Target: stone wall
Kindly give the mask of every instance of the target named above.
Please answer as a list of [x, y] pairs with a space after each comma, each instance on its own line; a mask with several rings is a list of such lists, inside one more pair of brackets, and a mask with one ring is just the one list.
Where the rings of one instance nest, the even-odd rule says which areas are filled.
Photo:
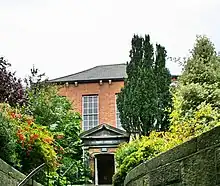
[[129, 172], [125, 180], [124, 185], [127, 186], [220, 186], [220, 127], [217, 127], [212, 130], [201, 135], [166, 152], [153, 159], [142, 164], [138, 166]]
[[[15, 169], [6, 163], [2, 160], [0, 158], [0, 186], [17, 186], [19, 182], [21, 182], [26, 176]], [[41, 186], [41, 185], [35, 182], [34, 181], [34, 186]], [[30, 183], [29, 185], [31, 185]]]

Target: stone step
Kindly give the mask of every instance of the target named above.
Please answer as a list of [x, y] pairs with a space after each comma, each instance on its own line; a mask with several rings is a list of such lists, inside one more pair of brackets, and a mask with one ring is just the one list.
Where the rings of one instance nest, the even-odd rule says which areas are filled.
[[111, 184], [109, 185], [110, 184], [106, 185], [100, 185], [88, 184], [85, 184], [81, 185], [67, 185], [70, 186], [113, 186]]
[[105, 185], [100, 185], [88, 184], [85, 184], [81, 185], [67, 185], [70, 186], [113, 186], [111, 184]]

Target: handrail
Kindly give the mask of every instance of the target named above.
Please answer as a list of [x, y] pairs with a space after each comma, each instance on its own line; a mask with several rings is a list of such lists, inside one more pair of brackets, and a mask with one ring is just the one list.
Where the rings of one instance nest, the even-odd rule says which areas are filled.
[[[75, 163], [76, 162], [72, 163], [68, 169], [61, 175], [61, 177], [65, 177], [63, 176], [72, 168]], [[77, 169], [78, 172], [78, 167], [76, 167]]]
[[[63, 178], [68, 171], [71, 170], [71, 169], [76, 162], [75, 162], [73, 163], [72, 163], [66, 171], [61, 175], [59, 175], [58, 180], [58, 186], [60, 185], [60, 179], [64, 179]], [[78, 168], [79, 167], [76, 167], [77, 169], [76, 169], [78, 173]], [[74, 171], [74, 173], [75, 173], [75, 172]], [[78, 176], [77, 175], [77, 177], [78, 177]]]
[[30, 173], [29, 172], [28, 176], [25, 176], [27, 177], [23, 180], [21, 180], [23, 181], [19, 183], [18, 186], [23, 186], [35, 175], [42, 169], [44, 168], [45, 164], [44, 162], [43, 164], [42, 164], [36, 168]]

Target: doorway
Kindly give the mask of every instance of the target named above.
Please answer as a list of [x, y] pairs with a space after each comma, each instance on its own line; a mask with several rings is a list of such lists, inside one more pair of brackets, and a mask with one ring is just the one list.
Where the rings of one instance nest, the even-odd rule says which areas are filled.
[[96, 154], [97, 162], [98, 184], [112, 184], [112, 178], [115, 171], [115, 167], [114, 156], [113, 154], [98, 154], [97, 156]]

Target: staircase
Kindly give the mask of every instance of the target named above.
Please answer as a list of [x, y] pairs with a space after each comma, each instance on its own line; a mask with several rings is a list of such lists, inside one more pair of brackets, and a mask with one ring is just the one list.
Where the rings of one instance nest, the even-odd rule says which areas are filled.
[[99, 185], [89, 184], [86, 184], [82, 185], [67, 185], [70, 186], [113, 186], [111, 184], [105, 185]]

